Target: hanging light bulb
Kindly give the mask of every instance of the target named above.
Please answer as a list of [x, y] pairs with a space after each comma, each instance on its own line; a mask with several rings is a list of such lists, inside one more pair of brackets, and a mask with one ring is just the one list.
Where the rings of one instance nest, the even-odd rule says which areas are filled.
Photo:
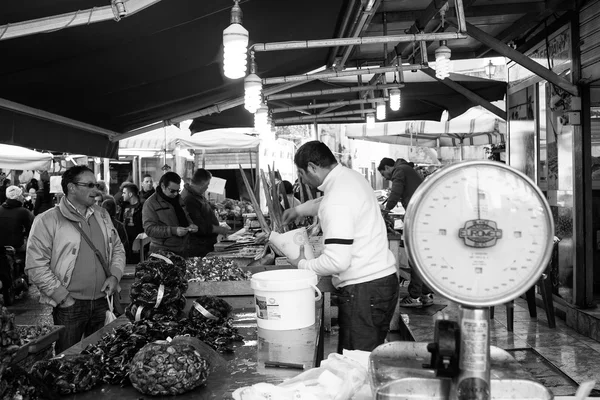
[[266, 105], [262, 103], [255, 113], [254, 116], [254, 126], [256, 131], [260, 133], [264, 133], [264, 132], [269, 130], [268, 119], [268, 109]]
[[385, 120], [386, 116], [386, 105], [383, 101], [383, 103], [378, 103], [376, 109], [376, 116], [377, 120]]
[[372, 113], [368, 113], [366, 116], [366, 125], [367, 129], [373, 129], [375, 125], [375, 115]]
[[389, 91], [390, 103], [390, 109], [393, 111], [397, 111], [400, 109], [401, 105], [401, 92], [399, 88], [394, 88]]
[[254, 52], [251, 52], [250, 74], [246, 76], [244, 80], [245, 96], [245, 103], [244, 107], [251, 113], [255, 113], [261, 104], [262, 88], [262, 82], [261, 78], [256, 75], [256, 64], [254, 60]]
[[436, 78], [442, 80], [448, 77], [451, 69], [451, 51], [446, 45], [446, 41], [442, 40], [439, 47], [435, 51], [435, 55], [436, 59], [435, 64], [436, 74]]
[[238, 4], [239, 0], [234, 0], [235, 4], [232, 8], [231, 13], [231, 23], [223, 32], [224, 60], [224, 75], [231, 79], [238, 79], [243, 77], [246, 73], [248, 39], [249, 35], [247, 30], [241, 25], [242, 19], [242, 11]]

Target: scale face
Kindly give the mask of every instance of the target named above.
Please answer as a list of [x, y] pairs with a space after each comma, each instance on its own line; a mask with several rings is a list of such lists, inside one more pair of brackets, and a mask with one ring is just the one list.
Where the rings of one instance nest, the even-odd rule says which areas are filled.
[[499, 162], [487, 161], [469, 161], [445, 167], [423, 182], [412, 198], [405, 217], [404, 237], [408, 254], [415, 267], [420, 271], [424, 281], [435, 292], [462, 305], [477, 307], [487, 307], [505, 303], [521, 295], [535, 284], [546, 267], [551, 255], [554, 233], [554, 226], [550, 208], [542, 192], [529, 178], [520, 172]]

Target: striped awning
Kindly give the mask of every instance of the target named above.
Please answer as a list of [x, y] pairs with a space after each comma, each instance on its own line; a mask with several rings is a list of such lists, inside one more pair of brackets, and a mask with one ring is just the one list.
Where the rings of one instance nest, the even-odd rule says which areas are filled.
[[401, 121], [377, 123], [372, 129], [367, 129], [366, 124], [358, 124], [346, 125], [346, 134], [348, 138], [403, 145], [429, 147], [447, 147], [498, 144], [506, 141], [506, 122], [494, 115], [479, 107], [475, 107], [463, 114], [449, 121], [443, 122], [423, 120], [419, 121]]

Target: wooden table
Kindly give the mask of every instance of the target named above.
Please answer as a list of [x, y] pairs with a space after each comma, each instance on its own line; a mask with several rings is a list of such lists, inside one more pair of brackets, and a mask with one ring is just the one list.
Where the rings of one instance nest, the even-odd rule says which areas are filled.
[[[198, 400], [211, 399], [230, 399], [234, 390], [240, 387], [253, 385], [260, 382], [279, 383], [286, 379], [296, 376], [304, 371], [297, 369], [290, 369], [265, 367], [265, 361], [283, 362], [303, 365], [308, 369], [318, 366], [323, 357], [322, 301], [317, 303], [315, 310], [317, 318], [315, 324], [307, 328], [283, 331], [268, 331], [257, 327], [254, 308], [238, 309], [233, 311], [234, 323], [245, 342], [234, 344], [234, 354], [223, 355], [228, 363], [224, 371], [217, 371], [209, 375], [206, 385], [176, 397], [183, 400], [192, 399]], [[112, 385], [104, 384], [87, 392], [65, 397], [76, 400], [117, 399], [147, 400], [162, 399], [174, 400], [173, 396], [158, 397], [143, 395], [131, 386], [123, 388]], [[116, 320], [74, 346], [66, 350], [63, 354], [79, 354], [88, 344], [95, 343], [105, 334], [115, 328], [129, 321], [122, 315]]]

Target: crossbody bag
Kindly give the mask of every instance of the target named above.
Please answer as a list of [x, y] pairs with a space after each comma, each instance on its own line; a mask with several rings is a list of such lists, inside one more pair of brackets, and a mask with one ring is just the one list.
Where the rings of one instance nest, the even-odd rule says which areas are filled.
[[[112, 275], [108, 266], [107, 262], [101, 252], [98, 250], [89, 237], [83, 230], [77, 222], [71, 221], [94, 252], [96, 256], [100, 262], [108, 279]], [[118, 292], [115, 292], [112, 296], [113, 301], [113, 305], [115, 314], [120, 315], [124, 314], [124, 308], [120, 301], [120, 296]]]

